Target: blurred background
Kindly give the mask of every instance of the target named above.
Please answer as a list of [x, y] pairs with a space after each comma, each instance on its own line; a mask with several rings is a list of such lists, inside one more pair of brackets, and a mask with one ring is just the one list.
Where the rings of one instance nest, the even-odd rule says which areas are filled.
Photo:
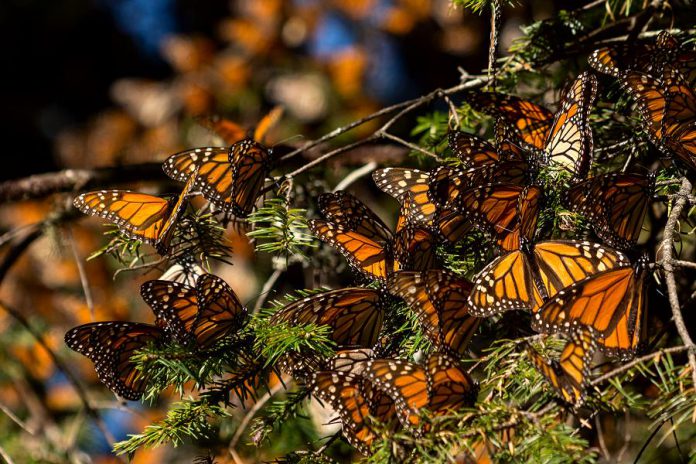
[[[249, 128], [276, 105], [286, 109], [282, 120], [269, 137], [271, 142], [298, 141], [297, 135], [311, 139], [384, 106], [459, 82], [460, 68], [475, 75], [487, 67], [489, 16], [452, 8], [448, 0], [207, 0], [3, 0], [0, 4], [0, 43], [5, 81], [0, 90], [4, 166], [0, 178], [9, 179], [66, 168], [82, 168], [159, 161], [184, 148], [220, 144], [210, 131], [195, 122], [198, 116], [220, 115]], [[151, 322], [152, 315], [133, 289], [158, 274], [128, 273], [112, 277], [119, 264], [107, 259], [90, 260], [81, 271], [76, 264], [104, 244], [100, 222], [93, 220], [54, 230], [37, 240], [3, 277], [0, 298], [21, 312], [80, 378], [103, 415], [110, 434], [118, 441], [164, 415], [168, 398], [150, 408], [133, 401], [125, 409], [97, 380], [91, 363], [65, 348], [62, 338], [67, 328], [94, 320], [134, 320]], [[108, 443], [85, 412], [74, 389], [52, 361], [49, 353], [5, 312], [0, 312], [0, 410], [0, 446], [18, 462], [62, 462], [66, 455], [102, 463], [113, 462]], [[253, 250], [242, 235], [233, 239], [235, 266], [217, 270], [246, 302], [258, 294], [260, 285], [268, 276], [253, 259]], [[3, 244], [19, 229], [41, 222], [64, 197], [5, 205], [0, 211]], [[563, 2], [531, 1], [504, 11], [500, 50], [505, 50], [520, 33], [520, 26], [555, 14]], [[187, 462], [202, 450], [161, 448], [137, 453], [135, 462]], [[286, 453], [299, 444], [278, 440], [271, 452]], [[88, 295], [81, 282], [80, 272], [89, 276]], [[375, 127], [368, 125], [351, 136], [358, 137]], [[412, 124], [394, 130], [409, 133]]]

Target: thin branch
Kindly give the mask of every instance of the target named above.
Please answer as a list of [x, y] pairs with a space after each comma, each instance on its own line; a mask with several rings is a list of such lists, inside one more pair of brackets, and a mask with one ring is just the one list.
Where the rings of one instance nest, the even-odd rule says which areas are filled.
[[77, 191], [96, 187], [101, 188], [116, 184], [144, 181], [159, 181], [168, 179], [162, 169], [162, 163], [143, 163], [139, 164], [103, 168], [87, 169], [69, 169], [61, 171], [36, 175], [21, 179], [9, 181], [0, 184], [0, 204], [8, 202], [18, 201], [41, 198], [56, 193]]
[[384, 138], [392, 140], [409, 148], [412, 150], [417, 151], [421, 153], [431, 157], [438, 161], [442, 161], [441, 160], [438, 155], [423, 148], [417, 145], [413, 144], [394, 135], [386, 132], [381, 132], [379, 135]]
[[261, 309], [267, 300], [269, 296], [272, 289], [279, 278], [285, 270], [283, 269], [276, 269], [267, 280], [264, 284], [261, 290], [259, 297], [256, 302], [253, 309], [252, 314], [257, 314]]
[[686, 327], [681, 311], [676, 280], [674, 274], [675, 261], [673, 257], [673, 243], [679, 223], [679, 219], [687, 202], [687, 197], [691, 194], [692, 185], [686, 177], [682, 178], [681, 186], [668, 217], [667, 223], [664, 228], [663, 239], [661, 246], [663, 254], [658, 263], [663, 267], [669, 300], [672, 312], [672, 317], [678, 332], [684, 344], [688, 350], [688, 357], [694, 386], [696, 389], [696, 347]]
[[228, 447], [230, 453], [233, 457], [236, 455], [235, 448], [244, 432], [252, 419], [275, 394], [286, 388], [286, 384], [283, 382], [279, 382], [261, 397], [247, 413], [240, 423]]
[[665, 354], [669, 354], [681, 352], [689, 350], [687, 346], [678, 346], [662, 349], [657, 351], [634, 359], [627, 363], [623, 364], [619, 367], [603, 375], [596, 378], [590, 382], [590, 386], [595, 386], [617, 375], [629, 370], [635, 366], [651, 359], [660, 357]]
[[0, 457], [4, 460], [6, 464], [14, 464], [14, 462], [9, 455], [4, 449], [5, 448], [0, 447]]
[[477, 77], [446, 89], [437, 89], [420, 97], [402, 102], [383, 109], [364, 117], [345, 126], [340, 127], [314, 141], [308, 142], [300, 148], [293, 151], [282, 157], [281, 161], [291, 158], [303, 152], [335, 138], [340, 135], [377, 118], [394, 113], [397, 113], [369, 137], [331, 151], [315, 159], [298, 169], [283, 176], [287, 178], [291, 178], [323, 162], [332, 157], [375, 139], [382, 137], [395, 121], [407, 113], [430, 102], [438, 97], [447, 96], [466, 90], [482, 87], [489, 81], [484, 77]]
[[601, 423], [600, 415], [598, 413], [595, 417], [595, 423], [598, 441], [600, 449], [604, 458], [609, 463], [611, 459], [611, 454], [610, 454], [605, 442], [602, 428]]
[[95, 422], [110, 445], [115, 443], [114, 438], [107, 428], [98, 412], [91, 406], [86, 392], [75, 375], [57, 355], [44, 339], [42, 335], [33, 328], [21, 312], [5, 303], [0, 300], [0, 308], [2, 308], [24, 327], [47, 353], [56, 367], [64, 374], [77, 394], [83, 406], [88, 414]]
[[672, 263], [674, 266], [681, 267], [685, 267], [689, 268], [696, 269], [696, 263], [688, 261], [678, 260], [673, 260]]
[[333, 190], [334, 192], [345, 189], [361, 178], [369, 174], [374, 171], [377, 167], [377, 163], [375, 161], [371, 161], [360, 168], [353, 171], [347, 176], [337, 184]]
[[29, 426], [16, 416], [8, 407], [1, 403], [0, 404], [0, 410], [6, 415], [21, 428], [25, 431], [31, 435], [33, 435], [37, 432], [29, 428]]
[[66, 228], [67, 241], [68, 241], [77, 267], [85, 299], [86, 304], [90, 312], [91, 317], [93, 322], [95, 319], [95, 315], [94, 302], [87, 275], [82, 259], [79, 254], [72, 232], [70, 228]]

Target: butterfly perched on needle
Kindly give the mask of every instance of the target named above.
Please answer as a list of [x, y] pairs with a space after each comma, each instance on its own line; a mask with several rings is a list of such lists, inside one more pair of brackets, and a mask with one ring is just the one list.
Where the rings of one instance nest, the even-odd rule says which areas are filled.
[[363, 363], [361, 375], [368, 380], [376, 387], [386, 392], [395, 402], [398, 418], [405, 428], [418, 432], [421, 427], [421, 416], [426, 410], [437, 416], [443, 415], [474, 403], [478, 393], [478, 387], [460, 363], [447, 355], [433, 351], [428, 357], [424, 366], [403, 360], [395, 359], [374, 359]]
[[389, 292], [403, 299], [411, 310], [415, 312], [423, 332], [439, 351], [452, 353], [459, 356], [464, 355], [480, 323], [480, 319], [470, 315], [466, 301], [472, 286], [470, 282], [442, 270], [431, 270], [422, 272], [399, 271], [388, 278], [388, 288]]
[[116, 225], [127, 236], [155, 246], [159, 254], [166, 254], [169, 249], [177, 223], [187, 205], [186, 201], [194, 186], [194, 181], [189, 181], [177, 198], [167, 198], [136, 192], [124, 190], [107, 190], [95, 191], [82, 194], [74, 199], [73, 204], [83, 213], [100, 217]]
[[149, 345], [161, 345], [167, 341], [168, 337], [164, 329], [157, 326], [142, 323], [109, 321], [85, 324], [74, 328], [66, 333], [65, 340], [67, 346], [92, 360], [99, 380], [120, 397], [130, 400], [138, 400], [146, 392], [149, 381], [148, 372], [138, 370], [135, 363], [130, 360], [132, 356]]
[[493, 238], [500, 248], [507, 251], [519, 249], [522, 240], [529, 242], [534, 238], [543, 192], [541, 188], [533, 185], [525, 186], [510, 184], [486, 184], [479, 187], [475, 187], [461, 192], [453, 203], [447, 205], [447, 207], [462, 214], [466, 219]]
[[633, 358], [641, 338], [645, 339], [646, 325], [646, 290], [647, 258], [643, 257], [634, 265], [627, 263], [588, 276], [565, 287], [549, 300], [535, 313], [532, 323], [534, 329], [544, 333], [570, 333], [578, 329], [588, 329], [595, 333], [599, 347], [606, 355], [623, 359]]
[[342, 425], [342, 433], [350, 444], [363, 454], [369, 455], [370, 449], [379, 436], [379, 430], [385, 428], [395, 432], [401, 427], [396, 417], [397, 413], [395, 404], [389, 395], [358, 374], [340, 371], [327, 371], [314, 372], [308, 383], [314, 396], [326, 403], [339, 414]]
[[642, 119], [643, 125], [651, 142], [663, 152], [670, 156], [674, 156], [691, 170], [696, 170], [696, 92], [676, 73], [668, 73], [667, 79], [658, 79], [646, 74], [636, 71], [629, 71], [621, 75], [621, 81], [624, 88], [635, 100]]
[[211, 274], [204, 274], [198, 278], [195, 288], [188, 285], [170, 281], [158, 280], [149, 281], [141, 286], [141, 296], [151, 307], [156, 317], [155, 324], [113, 321], [89, 323], [73, 328], [65, 334], [65, 342], [72, 349], [86, 356], [93, 361], [99, 380], [117, 394], [127, 399], [138, 400], [147, 389], [149, 378], [147, 371], [139, 371], [131, 360], [132, 356], [149, 345], [161, 346], [174, 341], [182, 345], [193, 344], [201, 349], [210, 348], [219, 340], [242, 327], [246, 311], [225, 281]]
[[[381, 290], [356, 287], [350, 287], [319, 293], [293, 302], [280, 309], [271, 316], [269, 323], [273, 325], [286, 324], [293, 326], [311, 324], [331, 327], [330, 337], [337, 347], [358, 348], [370, 348], [376, 344], [383, 325], [385, 314], [385, 301]], [[280, 369], [294, 376], [302, 377], [319, 368], [322, 364], [321, 360], [305, 353], [289, 353], [279, 361]]]
[[373, 172], [373, 179], [379, 188], [401, 202], [404, 211], [403, 215], [413, 221], [430, 227], [449, 243], [455, 243], [471, 230], [470, 224], [457, 212], [447, 207], [464, 190], [483, 183], [496, 182], [523, 183], [527, 177], [528, 166], [519, 149], [505, 137], [501, 138], [497, 148], [477, 137], [460, 131], [452, 131], [449, 135], [449, 143], [452, 150], [467, 168], [454, 168], [442, 166], [430, 172], [425, 172], [414, 169], [398, 168], [386, 168]]
[[187, 150], [171, 156], [164, 162], [163, 169], [168, 176], [176, 180], [184, 182], [194, 179], [195, 188], [210, 202], [224, 212], [240, 217], [246, 217], [253, 211], [265, 181], [273, 167], [274, 161], [272, 150], [249, 138], [245, 138], [229, 147], [210, 147]]
[[603, 47], [594, 51], [588, 59], [589, 64], [597, 71], [617, 78], [627, 71], [637, 71], [648, 74], [657, 78], [663, 78], [668, 67], [677, 70], [692, 87], [696, 81], [696, 51], [683, 44], [674, 36], [667, 31], [661, 31], [653, 42], [625, 43]]
[[635, 246], [641, 232], [650, 201], [654, 192], [655, 176], [651, 175], [612, 173], [596, 176], [575, 184], [566, 192], [563, 202], [571, 211], [579, 213], [586, 218], [598, 236], [611, 247], [622, 249], [629, 249]]
[[411, 223], [407, 220], [399, 221], [399, 229], [393, 234], [381, 219], [354, 196], [344, 191], [339, 192], [322, 194], [319, 198], [319, 208], [326, 220], [309, 220], [309, 227], [315, 235], [335, 248], [347, 259], [351, 266], [370, 279], [385, 280], [390, 273], [403, 268], [410, 268], [418, 270], [435, 267], [434, 235], [426, 228]]
[[530, 154], [534, 154], [532, 162], [536, 166], [547, 166], [567, 171], [575, 179], [583, 178], [587, 173], [591, 162], [593, 146], [593, 136], [588, 120], [597, 93], [597, 80], [595, 76], [586, 72], [579, 75], [570, 85], [561, 101], [559, 110], [554, 114], [542, 107], [531, 102], [516, 97], [488, 92], [479, 92], [468, 94], [467, 100], [474, 109], [496, 116], [517, 139]]
[[164, 280], [150, 280], [141, 285], [141, 297], [152, 309], [157, 319], [156, 325], [163, 328], [179, 343], [183, 345], [193, 344], [202, 349], [208, 349], [223, 338], [233, 334], [241, 328], [245, 320], [247, 311], [234, 292], [224, 280], [212, 274], [204, 274], [197, 278], [195, 286]]
[[520, 249], [511, 251], [490, 262], [475, 278], [473, 288], [467, 300], [470, 314], [480, 317], [487, 317], [511, 310], [522, 310], [536, 312], [543, 303], [563, 289], [587, 276], [626, 265], [630, 260], [622, 253], [597, 243], [572, 240], [550, 240], [531, 244], [523, 243]]
[[508, 95], [492, 92], [482, 92], [478, 91], [466, 94], [465, 100], [476, 110], [496, 117], [505, 124], [518, 140], [539, 150], [543, 150], [550, 133], [553, 120], [553, 113], [544, 107], [512, 95]]
[[558, 393], [565, 402], [575, 407], [581, 406], [585, 399], [585, 391], [588, 385], [592, 358], [596, 348], [595, 334], [590, 330], [579, 329], [572, 332], [570, 338], [564, 347], [558, 360], [547, 360], [530, 346], [529, 353], [531, 361]]

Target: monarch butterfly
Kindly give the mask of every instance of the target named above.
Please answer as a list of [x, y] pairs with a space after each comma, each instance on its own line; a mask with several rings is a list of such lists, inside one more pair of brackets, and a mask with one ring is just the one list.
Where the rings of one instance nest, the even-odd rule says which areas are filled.
[[467, 95], [466, 100], [475, 110], [497, 117], [514, 133], [517, 139], [539, 150], [544, 149], [547, 140], [551, 129], [553, 115], [550, 111], [543, 107], [511, 95], [506, 95], [493, 92], [473, 92]]
[[523, 244], [522, 249], [509, 252], [497, 258], [486, 266], [476, 277], [473, 288], [468, 298], [469, 312], [476, 317], [484, 317], [510, 310], [518, 310], [537, 311], [543, 301], [553, 296], [566, 287], [588, 276], [610, 269], [625, 266], [629, 261], [622, 253], [593, 242], [554, 240], [541, 242], [531, 245]]
[[192, 254], [185, 253], [175, 259], [175, 263], [164, 272], [159, 278], [159, 280], [165, 280], [185, 284], [191, 286], [195, 286], [197, 278], [205, 273], [205, 271], [196, 261]]
[[675, 67], [692, 86], [696, 77], [696, 52], [686, 48], [672, 35], [666, 31], [661, 31], [658, 35], [654, 44], [646, 43], [628, 45], [624, 44], [603, 47], [594, 51], [588, 59], [589, 64], [598, 71], [618, 78], [624, 71], [633, 70], [647, 73], [656, 77], [662, 77], [666, 66]]
[[511, 184], [489, 184], [464, 191], [457, 199], [456, 210], [462, 212], [467, 219], [494, 238], [499, 246], [504, 250], [512, 250], [519, 249], [521, 240], [530, 241], [535, 233], [540, 201], [542, 196], [542, 189], [536, 186], [528, 186], [524, 187]]
[[93, 361], [98, 378], [103, 383], [111, 390], [119, 396], [129, 400], [138, 400], [146, 390], [149, 378], [146, 371], [137, 370], [131, 358], [135, 352], [151, 344], [159, 344], [167, 338], [165, 331], [159, 327], [153, 325], [140, 323], [109, 321], [85, 324], [74, 328], [67, 332], [65, 336], [65, 342], [68, 347], [86, 356]]
[[382, 326], [384, 315], [384, 304], [380, 291], [372, 288], [346, 288], [324, 292], [293, 302], [277, 311], [270, 319], [270, 324], [287, 323], [293, 326], [304, 324], [329, 325], [333, 330], [331, 337], [337, 346], [360, 347], [370, 347], [375, 344]]
[[378, 438], [373, 422], [375, 421], [389, 426], [392, 430], [396, 430], [398, 426], [394, 401], [386, 394], [373, 386], [370, 382], [358, 375], [339, 371], [321, 371], [313, 374], [309, 383], [312, 393], [322, 401], [327, 403], [337, 412], [342, 423], [342, 432], [350, 444], [355, 447], [363, 454], [367, 455], [373, 442]]
[[327, 220], [311, 220], [308, 225], [315, 235], [340, 251], [353, 267], [369, 278], [383, 280], [392, 272], [402, 267], [412, 267], [416, 269], [425, 269], [434, 266], [434, 237], [426, 228], [411, 224], [405, 225], [393, 236], [388, 227], [371, 211], [355, 197], [346, 192], [324, 193], [319, 199], [321, 209]]
[[622, 249], [632, 248], [636, 243], [639, 237], [654, 187], [654, 176], [650, 175], [611, 173], [594, 177], [574, 185], [567, 193], [564, 201], [568, 208], [586, 217], [599, 237], [611, 247]]
[[438, 414], [451, 410], [456, 410], [466, 406], [470, 406], [475, 403], [478, 392], [478, 385], [474, 382], [460, 363], [451, 357], [438, 352], [432, 352], [426, 362], [429, 399], [428, 409]]
[[636, 102], [650, 139], [660, 150], [670, 155], [674, 154], [692, 170], [696, 170], [696, 93], [677, 75], [672, 75], [671, 81], [660, 81], [648, 75], [635, 71], [630, 71], [622, 75], [622, 83], [624, 87]]
[[185, 208], [187, 197], [193, 187], [193, 182], [189, 181], [176, 199], [169, 199], [131, 191], [121, 190], [104, 190], [85, 193], [80, 195], [74, 199], [73, 204], [83, 213], [103, 218], [115, 224], [126, 235], [154, 246], [160, 254], [165, 254], [168, 250], [178, 220]]
[[416, 314], [419, 322], [429, 340], [441, 351], [449, 351], [461, 355], [465, 353], [471, 339], [479, 326], [480, 319], [470, 316], [466, 299], [472, 287], [471, 283], [444, 271], [438, 270], [430, 270], [421, 273], [404, 271], [397, 272], [388, 279], [388, 288], [389, 292], [403, 299]]
[[204, 274], [197, 279], [195, 287], [183, 284], [162, 280], [153, 280], [145, 282], [141, 287], [141, 297], [151, 307], [157, 318], [157, 325], [166, 329], [181, 345], [195, 342], [197, 346], [203, 349], [209, 348], [222, 338], [241, 328], [247, 312], [233, 291], [224, 280], [212, 274]]
[[634, 355], [641, 335], [641, 327], [645, 327], [645, 303], [647, 258], [642, 258], [633, 266], [627, 263], [623, 265], [591, 275], [564, 288], [542, 306], [533, 318], [532, 327], [541, 332], [568, 332], [580, 327], [589, 328], [597, 334], [600, 350], [613, 357], [629, 358]]
[[553, 166], [557, 166], [571, 173], [574, 178], [581, 178], [586, 175], [590, 165], [593, 147], [593, 140], [592, 131], [588, 121], [590, 111], [596, 97], [597, 87], [597, 80], [594, 75], [584, 72], [576, 78], [563, 98], [560, 110], [556, 114], [544, 147], [545, 161]]
[[584, 392], [589, 382], [590, 365], [596, 346], [594, 334], [589, 330], [575, 330], [563, 350], [558, 361], [548, 361], [530, 347], [529, 354], [532, 362], [542, 374], [560, 394], [564, 401], [576, 407], [580, 406], [584, 401]]
[[[246, 130], [238, 124], [228, 119], [215, 116], [211, 117], [199, 117], [195, 120], [200, 124], [216, 133], [227, 145], [231, 145], [245, 138], [250, 131]], [[263, 142], [268, 132], [279, 120], [282, 116], [284, 111], [282, 107], [277, 106], [262, 118], [253, 130], [253, 139], [260, 142]]]
[[272, 167], [273, 161], [272, 151], [251, 139], [245, 138], [228, 147], [210, 147], [187, 150], [171, 156], [164, 162], [163, 169], [168, 176], [176, 180], [184, 182], [194, 178], [194, 186], [200, 191], [206, 199], [226, 213], [231, 213], [240, 217], [246, 217], [253, 209], [264, 182]]
[[586, 72], [576, 78], [562, 100], [560, 110], [554, 115], [547, 110], [533, 103], [511, 96], [487, 92], [472, 94], [467, 101], [477, 110], [496, 116], [523, 142], [532, 148], [532, 152], [537, 151], [543, 154], [545, 164], [559, 167], [569, 172], [576, 178], [584, 177], [590, 164], [593, 145], [592, 132], [587, 120], [596, 95], [597, 87], [597, 78]]
[[427, 409], [436, 415], [441, 415], [465, 405], [470, 405], [475, 401], [478, 387], [459, 363], [440, 353], [434, 352], [429, 355], [425, 367], [404, 360], [376, 359], [365, 362], [362, 375], [376, 387], [383, 390], [394, 400], [398, 417], [404, 427], [414, 430], [419, 428], [421, 409]]

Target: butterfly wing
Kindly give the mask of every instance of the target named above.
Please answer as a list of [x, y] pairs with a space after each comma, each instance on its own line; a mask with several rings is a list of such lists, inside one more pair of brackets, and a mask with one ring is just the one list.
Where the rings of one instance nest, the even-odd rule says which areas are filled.
[[225, 147], [207, 147], [184, 151], [171, 156], [163, 163], [163, 169], [168, 176], [178, 181], [185, 182], [192, 177], [196, 178], [194, 187], [201, 192], [208, 201], [225, 212], [232, 211], [232, 192], [233, 188], [232, 165], [229, 160], [229, 149]]
[[379, 291], [365, 288], [346, 288], [322, 293], [296, 301], [284, 307], [272, 316], [271, 323], [287, 322], [291, 325], [307, 324], [328, 325], [333, 328], [332, 339], [338, 346], [360, 347], [370, 347], [375, 344], [382, 326], [384, 315], [383, 304], [380, 299]]
[[592, 131], [588, 121], [590, 111], [596, 97], [597, 87], [597, 80], [594, 75], [584, 72], [574, 81], [563, 99], [560, 111], [555, 115], [548, 139], [544, 148], [548, 162], [569, 172], [577, 179], [585, 176], [590, 165], [593, 147], [593, 140]]
[[[589, 276], [608, 270], [630, 265], [630, 261], [623, 253], [597, 243], [572, 240], [551, 240], [535, 244], [533, 254], [535, 267], [540, 285], [544, 288], [547, 298], [553, 297], [563, 289]], [[538, 305], [533, 308], [538, 310]]]
[[587, 218], [600, 238], [613, 247], [624, 249], [633, 247], [639, 238], [653, 188], [653, 182], [652, 177], [635, 174], [622, 174], [612, 173], [598, 176], [579, 183], [569, 190], [565, 199], [565, 203], [571, 211], [578, 212]]
[[598, 273], [581, 280], [561, 290], [541, 307], [534, 317], [532, 325], [535, 330], [546, 333], [561, 332], [568, 333], [574, 330], [579, 326], [591, 328], [601, 336], [608, 336], [616, 326], [621, 317], [627, 309], [635, 289], [634, 273], [632, 267], [627, 266]]
[[346, 230], [355, 232], [377, 243], [386, 243], [391, 241], [392, 236], [391, 232], [381, 219], [364, 204], [353, 195], [345, 191], [338, 191], [334, 193], [325, 193], [319, 196], [318, 201], [319, 209], [327, 221], [340, 226]]
[[467, 300], [470, 314], [477, 317], [486, 317], [506, 311], [513, 310], [530, 310], [542, 300], [534, 284], [534, 278], [531, 267], [524, 252], [520, 250], [515, 250], [497, 258], [487, 265], [476, 277], [473, 288]]
[[143, 300], [152, 308], [157, 320], [156, 324], [167, 331], [178, 343], [185, 345], [193, 341], [193, 328], [198, 316], [198, 300], [194, 287], [185, 284], [162, 280], [149, 280], [142, 285], [140, 291]]
[[131, 400], [138, 400], [146, 390], [148, 382], [147, 374], [136, 369], [136, 365], [131, 362], [131, 358], [136, 351], [145, 348], [148, 344], [161, 342], [165, 336], [164, 331], [158, 327], [146, 324], [125, 322], [99, 322], [82, 325], [74, 328], [67, 332], [65, 336], [65, 341], [68, 347], [86, 356], [93, 361], [98, 377], [108, 388], [121, 397]]
[[520, 140], [538, 149], [543, 149], [548, 136], [553, 118], [553, 114], [545, 108], [514, 96], [490, 92], [476, 92], [468, 95], [467, 102], [476, 110], [490, 115], [499, 117]]
[[408, 201], [408, 217], [422, 223], [429, 224], [432, 220], [437, 208], [430, 191], [431, 173], [420, 171], [415, 169], [395, 168], [387, 168], [378, 170], [373, 173], [373, 178], [376, 184], [381, 190], [400, 201], [403, 205]]
[[448, 143], [451, 150], [462, 162], [467, 167], [477, 167], [495, 164], [500, 160], [500, 156], [493, 145], [482, 139], [471, 134], [459, 131], [451, 131], [448, 135]]
[[311, 231], [322, 240], [338, 250], [348, 261], [351, 266], [370, 278], [382, 280], [386, 278], [388, 273], [393, 270], [394, 264], [390, 253], [383, 243], [375, 241], [359, 233], [329, 222], [321, 220], [310, 220], [308, 224]]
[[559, 360], [550, 362], [545, 359], [534, 350], [530, 350], [530, 356], [533, 363], [542, 374], [560, 394], [564, 401], [577, 407], [584, 402], [584, 392], [589, 382], [590, 365], [596, 346], [594, 336], [589, 330], [578, 330], [573, 332], [570, 339], [563, 349]]
[[647, 314], [645, 302], [646, 298], [647, 281], [644, 264], [642, 260], [638, 262], [642, 267], [636, 272], [634, 289], [628, 297], [625, 310], [619, 319], [614, 329], [605, 336], [598, 339], [598, 344], [601, 351], [608, 356], [625, 360], [633, 358], [641, 339], [645, 340], [647, 336]]
[[232, 165], [231, 209], [236, 216], [245, 217], [253, 210], [266, 178], [271, 169], [272, 161], [271, 154], [268, 149], [251, 139], [245, 139], [232, 145], [229, 150], [229, 161]]
[[235, 293], [224, 280], [212, 274], [203, 274], [196, 283], [196, 292], [198, 303], [198, 313], [192, 330], [197, 342], [198, 346], [204, 349], [209, 347], [222, 338], [231, 334], [241, 327], [247, 314], [246, 308], [241, 303]]
[[436, 414], [440, 414], [461, 409], [462, 407], [474, 405], [478, 391], [478, 387], [461, 364], [454, 359], [441, 353], [433, 352], [428, 358], [426, 366], [429, 396], [429, 409]]
[[389, 279], [388, 286], [390, 292], [397, 296], [401, 297], [416, 314], [425, 333], [433, 344], [444, 350], [460, 354], [464, 354], [481, 320], [470, 315], [466, 301], [472, 287], [471, 283], [446, 272], [438, 270], [430, 270], [422, 273], [404, 271], [396, 273]]
[[350, 444], [355, 447], [362, 453], [367, 455], [377, 435], [371, 423], [373, 418], [380, 422], [388, 423], [393, 421], [396, 414], [393, 401], [386, 395], [371, 387], [368, 382], [353, 374], [334, 371], [321, 371], [313, 374], [310, 383], [312, 393], [322, 401], [328, 404], [338, 413], [342, 423], [342, 432]]
[[407, 224], [404, 228], [397, 233], [394, 238], [393, 255], [400, 269], [417, 270], [426, 270], [438, 267], [436, 253], [435, 249], [436, 243], [434, 235], [427, 228], [414, 224]]
[[160, 242], [161, 238], [167, 234], [171, 224], [170, 217], [174, 209], [176, 202], [159, 197], [130, 191], [116, 190], [101, 190], [82, 194], [75, 198], [74, 204], [82, 213], [100, 217], [115, 224], [126, 235], [152, 245], [157, 246]]
[[420, 423], [419, 410], [428, 406], [429, 399], [428, 394], [426, 372], [421, 366], [402, 360], [382, 359], [366, 361], [362, 375], [376, 387], [386, 392], [395, 403], [398, 416], [403, 426], [410, 429], [416, 429]]

